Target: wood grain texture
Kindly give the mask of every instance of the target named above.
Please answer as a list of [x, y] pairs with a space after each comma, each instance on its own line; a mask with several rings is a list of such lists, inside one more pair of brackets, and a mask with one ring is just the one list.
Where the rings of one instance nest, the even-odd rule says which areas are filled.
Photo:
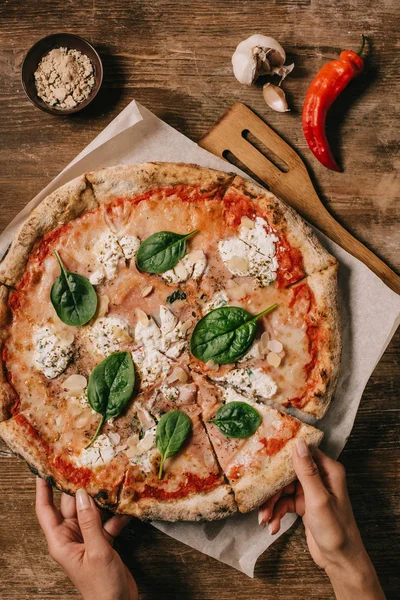
[[[399, 115], [400, 95], [398, 62], [395, 58], [399, 24], [397, 0], [372, 1], [277, 0], [270, 4], [257, 0], [136, 1], [116, 0], [1, 0], [0, 5], [0, 226], [1, 230], [133, 97], [192, 139], [197, 141], [234, 102], [240, 101], [251, 107], [294, 147], [307, 164], [321, 198], [335, 217], [349, 230], [397, 271], [400, 267], [399, 238]], [[193, 600], [263, 600], [334, 599], [327, 577], [316, 568], [308, 553], [300, 521], [260, 558], [253, 580], [171, 539], [147, 525], [134, 522], [122, 535], [118, 546], [136, 578], [144, 600], [172, 599]], [[351, 437], [341, 458], [347, 468], [351, 498], [361, 531], [389, 599], [397, 599], [400, 582], [398, 566], [400, 556], [399, 473], [400, 468], [399, 425], [400, 368], [398, 363], [400, 338], [397, 334], [382, 358], [366, 388]], [[0, 599], [5, 600], [77, 600], [79, 596], [59, 568], [50, 559], [34, 513], [34, 479], [23, 462], [9, 455], [3, 445], [0, 452]], [[71, 118], [54, 117], [38, 111], [26, 99], [20, 86], [19, 71], [24, 52], [40, 37], [60, 30], [80, 34], [94, 44], [104, 59], [105, 81], [100, 95], [89, 109]], [[361, 31], [370, 38], [365, 73], [352, 83], [332, 110], [328, 125], [333, 151], [345, 168], [344, 174], [331, 173], [318, 164], [308, 151], [301, 129], [300, 113], [307, 85], [324, 62], [337, 56], [342, 47], [357, 48]], [[237, 42], [258, 31], [277, 37], [297, 67], [284, 84], [293, 112], [279, 115], [266, 107], [259, 87], [244, 88], [232, 77], [230, 59]]]

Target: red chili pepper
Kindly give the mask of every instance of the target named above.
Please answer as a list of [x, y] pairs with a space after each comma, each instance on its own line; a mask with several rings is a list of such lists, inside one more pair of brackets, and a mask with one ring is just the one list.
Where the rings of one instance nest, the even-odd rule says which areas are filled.
[[329, 146], [325, 130], [325, 125], [327, 113], [332, 104], [352, 79], [359, 75], [363, 69], [363, 61], [360, 55], [364, 47], [365, 39], [363, 34], [361, 47], [358, 53], [351, 50], [342, 51], [339, 58], [324, 65], [311, 83], [306, 95], [302, 115], [302, 125], [306, 140], [310, 149], [316, 158], [326, 167], [335, 171], [340, 171]]

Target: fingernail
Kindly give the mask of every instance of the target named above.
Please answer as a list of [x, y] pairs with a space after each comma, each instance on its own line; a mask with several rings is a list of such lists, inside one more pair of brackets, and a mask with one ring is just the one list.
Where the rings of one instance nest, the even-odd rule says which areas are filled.
[[87, 493], [84, 489], [78, 489], [76, 493], [76, 496], [77, 506], [79, 510], [84, 510], [90, 508], [90, 498]]
[[272, 528], [272, 523], [269, 523], [268, 526], [268, 532], [270, 535], [274, 535], [272, 531], [273, 527]]
[[259, 512], [258, 515], [258, 522], [259, 526], [264, 527], [265, 527], [266, 523], [264, 522], [263, 521], [263, 516], [261, 512]]
[[310, 454], [308, 446], [303, 438], [298, 438], [296, 444], [297, 451], [299, 455], [299, 456], [303, 458], [310, 455]]

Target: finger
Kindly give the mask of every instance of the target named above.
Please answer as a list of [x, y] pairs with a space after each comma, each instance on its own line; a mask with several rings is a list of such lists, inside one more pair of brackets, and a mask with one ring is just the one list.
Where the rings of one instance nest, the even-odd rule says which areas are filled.
[[78, 520], [86, 550], [89, 556], [91, 555], [95, 555], [103, 549], [105, 544], [109, 546], [104, 534], [99, 511], [85, 490], [79, 488], [76, 493], [76, 503]]
[[132, 517], [125, 515], [115, 515], [108, 520], [104, 523], [103, 528], [106, 532], [109, 535], [113, 538], [117, 537], [130, 521]]
[[36, 512], [39, 523], [47, 539], [51, 536], [54, 530], [62, 521], [61, 515], [53, 503], [53, 491], [51, 486], [41, 478], [37, 477], [36, 482]]
[[329, 494], [321, 478], [316, 464], [313, 459], [307, 444], [303, 438], [297, 438], [296, 446], [293, 452], [293, 462], [296, 473], [304, 492], [305, 502], [311, 501], [312, 502], [324, 498]]
[[282, 493], [282, 490], [280, 490], [270, 498], [259, 508], [258, 515], [258, 521], [259, 525], [263, 525], [269, 521], [272, 515], [273, 509], [275, 504], [279, 499]]
[[76, 502], [74, 497], [64, 493], [61, 495], [60, 510], [61, 514], [64, 519], [71, 519], [77, 517]]
[[335, 460], [329, 457], [317, 448], [314, 454], [314, 459], [317, 465], [322, 478], [324, 482], [332, 493], [339, 496], [347, 493], [346, 472], [342, 464]]
[[275, 506], [272, 517], [268, 525], [268, 530], [271, 535], [276, 534], [280, 529], [280, 524], [281, 520], [285, 514], [290, 513], [296, 512], [295, 500], [293, 496], [287, 496], [279, 499], [279, 500]]
[[295, 481], [290, 484], [284, 487], [282, 491], [282, 496], [284, 496], [293, 495], [294, 494], [296, 490], [296, 486], [297, 482]]

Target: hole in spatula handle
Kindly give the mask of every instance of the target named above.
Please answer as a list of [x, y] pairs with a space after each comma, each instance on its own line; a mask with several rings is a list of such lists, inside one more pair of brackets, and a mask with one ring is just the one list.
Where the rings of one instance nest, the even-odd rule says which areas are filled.
[[262, 186], [269, 189], [267, 183], [261, 179], [248, 167], [237, 158], [232, 152], [228, 150], [224, 150], [222, 154], [223, 158], [229, 162], [233, 165], [240, 169]]
[[264, 156], [275, 166], [283, 173], [287, 173], [289, 170], [288, 164], [284, 161], [268, 147], [258, 138], [249, 130], [245, 129], [242, 133], [242, 137], [257, 150]]

